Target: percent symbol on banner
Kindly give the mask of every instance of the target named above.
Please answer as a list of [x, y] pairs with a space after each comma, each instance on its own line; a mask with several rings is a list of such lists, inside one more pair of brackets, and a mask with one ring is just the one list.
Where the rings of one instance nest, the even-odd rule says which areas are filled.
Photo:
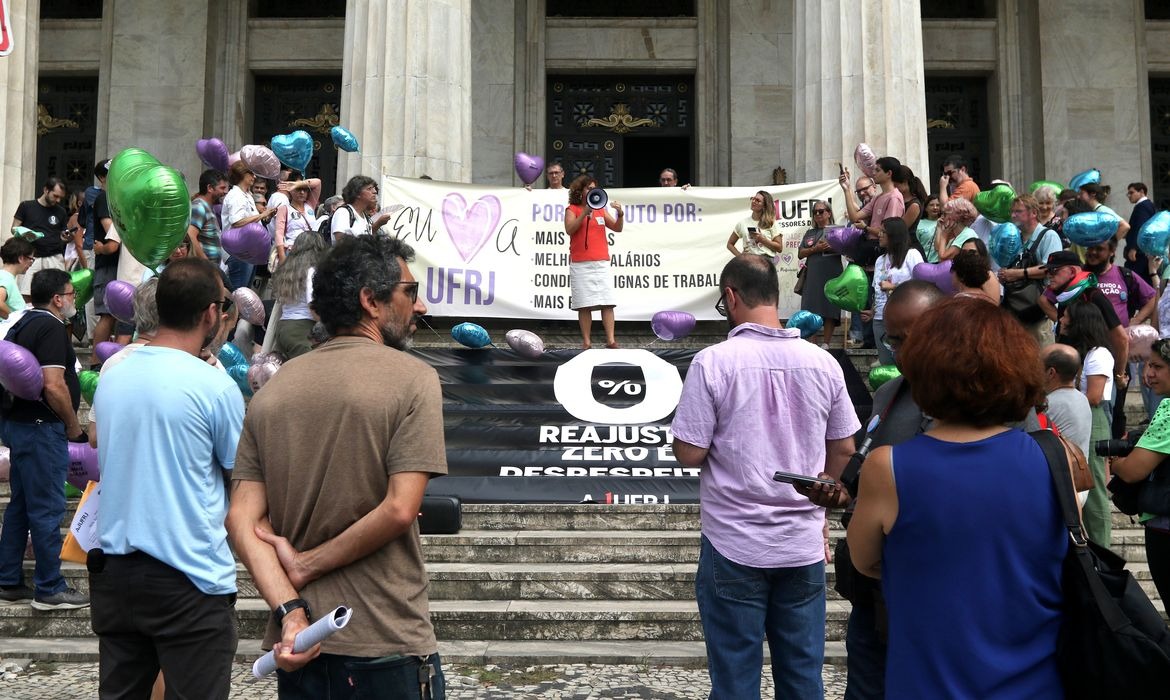
[[609, 390], [607, 395], [613, 396], [623, 391], [626, 395], [633, 396], [641, 394], [642, 390], [641, 386], [629, 380], [616, 381], [610, 380], [602, 380], [597, 383], [601, 388]]

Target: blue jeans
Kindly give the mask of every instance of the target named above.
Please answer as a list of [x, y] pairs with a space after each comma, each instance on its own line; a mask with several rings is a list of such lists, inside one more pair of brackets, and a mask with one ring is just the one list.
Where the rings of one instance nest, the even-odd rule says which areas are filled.
[[34, 584], [36, 595], [44, 597], [58, 593], [67, 587], [61, 572], [60, 553], [62, 545], [61, 522], [65, 512], [64, 484], [69, 463], [67, 442], [64, 425], [59, 422], [26, 423], [14, 421], [5, 421], [0, 424], [4, 444], [10, 446], [10, 502], [4, 513], [3, 528], [0, 532], [0, 586], [23, 586], [22, 563], [30, 531], [35, 559]]
[[847, 683], [844, 700], [880, 700], [884, 698], [887, 645], [877, 629], [876, 609], [874, 605], [863, 603], [854, 603], [848, 620], [846, 635], [847, 665]]
[[230, 287], [229, 291], [233, 291], [238, 288], [249, 286], [254, 275], [255, 266], [233, 256], [228, 259], [227, 266], [227, 273]]
[[280, 700], [328, 700], [374, 698], [383, 698], [397, 700], [445, 700], [445, 682], [437, 652], [424, 659], [435, 670], [427, 689], [420, 688], [420, 659], [416, 657], [396, 657], [369, 658], [328, 654], [322, 654], [302, 668], [293, 672], [277, 671], [278, 691]]
[[823, 561], [808, 566], [785, 568], [753, 568], [732, 562], [717, 552], [704, 535], [696, 579], [696, 595], [705, 638], [711, 684], [710, 700], [760, 698], [760, 670], [763, 662], [762, 643], [766, 637], [769, 645], [776, 698], [823, 698], [823, 670], [826, 598], [825, 566]]

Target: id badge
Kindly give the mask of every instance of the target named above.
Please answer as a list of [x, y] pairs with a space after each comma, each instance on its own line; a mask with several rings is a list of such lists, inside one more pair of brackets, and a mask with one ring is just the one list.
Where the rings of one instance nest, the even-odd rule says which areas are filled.
[[605, 219], [603, 215], [595, 217], [595, 220], [598, 225], [604, 226], [605, 224]]

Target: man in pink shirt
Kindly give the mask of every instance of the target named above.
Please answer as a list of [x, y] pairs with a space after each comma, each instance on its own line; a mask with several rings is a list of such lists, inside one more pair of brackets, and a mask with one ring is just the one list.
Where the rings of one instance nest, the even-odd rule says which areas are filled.
[[848, 395], [841, 367], [831, 354], [801, 339], [798, 331], [781, 328], [777, 319], [778, 283], [772, 262], [760, 256], [738, 256], [728, 263], [721, 274], [718, 310], [728, 317], [732, 329], [726, 341], [698, 352], [691, 364], [672, 426], [674, 455], [681, 464], [700, 468], [701, 552], [696, 581], [696, 594], [707, 648], [712, 700], [759, 697], [763, 639], [770, 645], [777, 697], [821, 697], [825, 612], [824, 511], [788, 485], [771, 480], [778, 469], [813, 476], [823, 472], [838, 478], [852, 454], [859, 422]]

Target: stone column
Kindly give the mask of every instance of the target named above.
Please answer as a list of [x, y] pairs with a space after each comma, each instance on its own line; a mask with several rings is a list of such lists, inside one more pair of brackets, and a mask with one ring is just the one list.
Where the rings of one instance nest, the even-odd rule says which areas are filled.
[[1065, 182], [1078, 173], [1096, 166], [1102, 173], [1102, 183], [1113, 187], [1107, 204], [1127, 218], [1132, 208], [1124, 196], [1127, 183], [1141, 180], [1151, 169], [1148, 128], [1140, 128], [1149, 109], [1143, 13], [1133, 0], [1100, 0], [1093, 4], [1089, 26], [1083, 12], [1070, 12], [1067, 3], [1056, 0], [1039, 0], [1038, 34], [1043, 111], [1044, 171], [1035, 176]]
[[165, 164], [181, 170], [190, 188], [196, 188], [202, 166], [194, 150], [195, 141], [204, 136], [204, 110], [208, 87], [206, 82], [208, 19], [208, 3], [183, 0], [155, 0], [149, 3], [138, 0], [108, 0], [105, 7], [111, 14], [106, 20], [112, 27], [113, 39], [111, 48], [108, 101], [109, 119], [105, 152], [112, 156], [129, 146], [145, 149]]
[[877, 156], [891, 155], [912, 168], [929, 188], [927, 148], [922, 33], [919, 1], [915, 0], [794, 0], [793, 76], [796, 173], [788, 178], [794, 182], [837, 178], [839, 161], [857, 175], [852, 155], [857, 143], [868, 142]]
[[36, 112], [36, 98], [38, 85], [39, 36], [39, 0], [9, 0], [8, 29], [12, 52], [0, 58], [0, 88], [5, 98], [0, 110], [0, 242], [7, 240], [13, 215], [20, 202], [37, 196], [35, 177], [37, 127]]
[[377, 178], [387, 175], [414, 177], [426, 174], [436, 179], [464, 182], [470, 180], [472, 131], [470, 45], [470, 0], [372, 0], [352, 4], [346, 14], [340, 123], [356, 135], [362, 150], [339, 159], [338, 186], [355, 174], [364, 174]]

